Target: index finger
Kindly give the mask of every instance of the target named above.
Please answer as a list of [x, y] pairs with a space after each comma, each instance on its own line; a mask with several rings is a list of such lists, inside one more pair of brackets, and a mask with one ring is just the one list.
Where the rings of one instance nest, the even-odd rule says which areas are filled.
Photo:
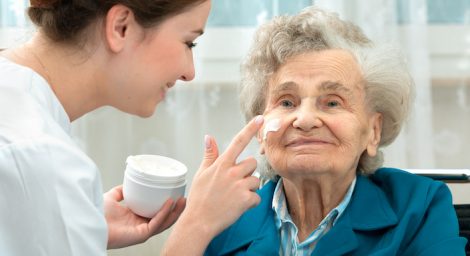
[[221, 158], [230, 161], [234, 163], [238, 157], [250, 142], [253, 136], [255, 136], [257, 132], [261, 126], [265, 118], [261, 115], [257, 116], [248, 123], [232, 140], [226, 151], [223, 153]]

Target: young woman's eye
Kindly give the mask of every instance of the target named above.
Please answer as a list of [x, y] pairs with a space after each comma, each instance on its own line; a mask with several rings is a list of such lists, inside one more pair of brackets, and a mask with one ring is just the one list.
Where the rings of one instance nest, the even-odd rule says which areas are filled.
[[187, 45], [189, 49], [191, 49], [195, 47], [196, 47], [197, 43], [193, 42], [187, 42], [186, 45]]

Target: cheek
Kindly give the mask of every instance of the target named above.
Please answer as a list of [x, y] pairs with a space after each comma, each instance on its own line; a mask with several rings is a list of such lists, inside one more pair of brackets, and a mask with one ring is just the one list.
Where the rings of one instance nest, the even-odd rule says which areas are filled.
[[275, 170], [280, 170], [285, 169], [289, 160], [286, 154], [284, 138], [287, 127], [281, 125], [281, 128], [276, 132], [268, 132], [266, 140], [263, 140], [262, 145], [263, 150], [264, 148], [264, 153], [268, 161]]
[[175, 62], [180, 61], [184, 45], [180, 46], [179, 47], [178, 43], [171, 39], [164, 39], [159, 37], [157, 38], [153, 38], [151, 42], [146, 42], [148, 43], [143, 49], [145, 50], [141, 52], [143, 58], [148, 66], [149, 67], [142, 67], [148, 69], [150, 68], [159, 71], [159, 73], [163, 73], [159, 70], [166, 69], [171, 69]]
[[259, 136], [262, 146], [266, 151], [269, 151], [277, 149], [282, 146], [283, 140], [287, 130], [290, 125], [290, 123], [288, 119], [269, 114], [270, 115], [264, 115], [265, 123], [261, 129], [260, 128]]
[[269, 153], [266, 153], [266, 158], [268, 162], [271, 166], [277, 173], [281, 172], [287, 168], [289, 159], [285, 157], [285, 153], [284, 155], [283, 152], [276, 150], [270, 150]]
[[280, 142], [282, 137], [278, 135], [280, 134], [276, 132], [269, 132], [267, 135], [266, 139], [262, 141], [262, 149], [263, 147], [265, 153], [268, 157], [272, 155], [277, 155], [281, 150], [282, 152], [282, 146]]
[[168, 42], [164, 41], [164, 42], [160, 41], [160, 43], [152, 45], [154, 52], [153, 57], [156, 61], [161, 63], [161, 66], [173, 66], [178, 63], [181, 63], [186, 57], [188, 50], [185, 45], [179, 42]]
[[357, 148], [358, 151], [362, 152], [365, 148], [367, 144], [368, 133], [368, 129], [367, 125], [356, 118], [344, 118], [337, 121], [333, 121], [327, 124], [329, 129], [333, 135], [337, 138], [341, 147], [342, 151], [347, 151], [350, 153], [356, 152], [350, 150]]

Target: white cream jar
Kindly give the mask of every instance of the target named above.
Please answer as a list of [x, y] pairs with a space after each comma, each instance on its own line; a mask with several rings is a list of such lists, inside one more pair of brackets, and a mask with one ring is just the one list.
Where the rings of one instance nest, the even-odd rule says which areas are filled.
[[187, 167], [180, 162], [174, 159], [162, 156], [154, 155], [137, 155], [135, 156], [129, 156], [126, 161], [127, 164], [124, 176], [123, 189], [124, 202], [134, 213], [147, 218], [152, 218], [159, 210], [170, 196], [175, 201], [179, 198], [184, 196], [186, 181]]

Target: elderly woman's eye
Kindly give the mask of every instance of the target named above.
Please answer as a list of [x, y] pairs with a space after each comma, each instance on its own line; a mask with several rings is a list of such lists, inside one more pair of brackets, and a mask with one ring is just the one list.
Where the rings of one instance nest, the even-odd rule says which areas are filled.
[[282, 107], [286, 107], [289, 108], [294, 106], [293, 102], [288, 100], [282, 100], [280, 103], [280, 104]]
[[327, 104], [327, 106], [332, 108], [340, 106], [340, 103], [337, 101], [328, 101]]

